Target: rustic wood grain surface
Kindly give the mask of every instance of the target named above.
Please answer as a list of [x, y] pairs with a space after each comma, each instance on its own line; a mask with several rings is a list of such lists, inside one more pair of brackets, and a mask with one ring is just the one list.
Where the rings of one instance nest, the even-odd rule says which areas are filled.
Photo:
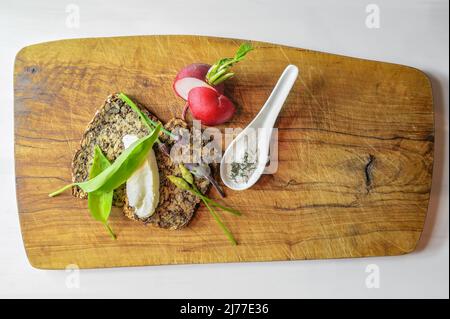
[[112, 211], [111, 224], [118, 235], [118, 241], [111, 240], [101, 224], [91, 219], [87, 210], [87, 202], [71, 197], [69, 193], [50, 199], [46, 194], [71, 181], [70, 163], [85, 127], [108, 94], [123, 91], [144, 105], [163, 121], [180, 115], [184, 103], [172, 92], [172, 82], [179, 68], [193, 62], [213, 62], [222, 57], [232, 55], [239, 44], [239, 40], [191, 36], [142, 36], [130, 37], [66, 40], [29, 46], [18, 52], [15, 65], [15, 153], [17, 200], [23, 239], [30, 263], [37, 268], [58, 269], [74, 263], [83, 268], [191, 263], [285, 260], [398, 255], [413, 251], [421, 235], [429, 201], [433, 162], [434, 130], [432, 96], [430, 82], [422, 72], [409, 67], [357, 59], [258, 42], [252, 42], [257, 49], [249, 54], [246, 60], [235, 67], [237, 75], [227, 83], [226, 91], [240, 109], [229, 126], [244, 127], [254, 117], [269, 95], [284, 67], [291, 62], [299, 67], [301, 73], [279, 117], [279, 166], [276, 174], [264, 176], [253, 188], [244, 192], [227, 191], [226, 204], [242, 211], [242, 217], [222, 216], [240, 244], [236, 247], [231, 246], [206, 210], [202, 206], [187, 229], [171, 231], [142, 226], [123, 217], [120, 211]]

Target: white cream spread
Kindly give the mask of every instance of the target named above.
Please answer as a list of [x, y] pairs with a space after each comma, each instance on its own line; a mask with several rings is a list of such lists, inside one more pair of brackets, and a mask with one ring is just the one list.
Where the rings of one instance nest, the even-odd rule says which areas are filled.
[[[159, 175], [157, 163], [154, 151], [151, 149], [146, 160], [144, 162], [133, 174], [126, 182], [126, 189], [129, 205], [135, 209], [135, 214], [140, 218], [146, 218], [153, 215], [159, 202]], [[134, 135], [126, 135], [122, 138], [125, 148], [131, 147], [129, 146], [139, 139]]]

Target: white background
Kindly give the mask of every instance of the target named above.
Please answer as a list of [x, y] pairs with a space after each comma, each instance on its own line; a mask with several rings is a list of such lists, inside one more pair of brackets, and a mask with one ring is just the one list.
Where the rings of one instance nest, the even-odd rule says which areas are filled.
[[[0, 0], [0, 261], [0, 297], [144, 297], [153, 298], [176, 297], [273, 297], [359, 297], [363, 298], [422, 297], [449, 297], [449, 187], [448, 183], [449, 33], [449, 5], [447, 0], [367, 0], [328, 1], [230, 0], [215, 3], [211, 0], [199, 1], [144, 0], [108, 1], [77, 0], [67, 1], [36, 1]], [[79, 289], [66, 288], [67, 273], [63, 271], [45, 271], [33, 269], [27, 261], [21, 239], [15, 199], [13, 152], [13, 65], [15, 54], [25, 45], [63, 38], [146, 34], [200, 34], [260, 40], [346, 55], [405, 64], [419, 68], [431, 77], [434, 89], [436, 118], [436, 160], [431, 202], [425, 231], [418, 251], [407, 256], [361, 259], [259, 263], [166, 266], [81, 271]], [[376, 3], [380, 9], [380, 29], [370, 29], [365, 26], [366, 5]], [[380, 270], [380, 289], [366, 288], [366, 267], [370, 264], [377, 264]], [[75, 29], [66, 27], [66, 6], [71, 3], [78, 5], [80, 10], [80, 27]]]

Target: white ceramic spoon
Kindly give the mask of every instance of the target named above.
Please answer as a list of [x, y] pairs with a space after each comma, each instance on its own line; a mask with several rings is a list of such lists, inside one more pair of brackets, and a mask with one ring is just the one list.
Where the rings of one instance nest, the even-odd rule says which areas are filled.
[[[288, 65], [282, 74], [268, 99], [260, 111], [252, 121], [230, 144], [225, 151], [221, 161], [220, 171], [221, 179], [226, 186], [234, 190], [244, 190], [254, 185], [259, 179], [267, 164], [270, 142], [274, 125], [285, 101], [298, 75], [298, 68], [293, 65]], [[233, 178], [231, 172], [232, 162], [241, 162], [246, 152], [250, 154], [250, 158], [255, 157], [255, 164], [253, 168], [249, 170], [248, 178]]]

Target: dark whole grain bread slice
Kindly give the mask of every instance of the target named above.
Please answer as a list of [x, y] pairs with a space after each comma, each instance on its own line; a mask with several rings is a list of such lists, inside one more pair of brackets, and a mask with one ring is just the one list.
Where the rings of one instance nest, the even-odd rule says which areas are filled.
[[[178, 164], [173, 161], [170, 157], [154, 147], [160, 175], [160, 198], [159, 203], [154, 214], [141, 222], [150, 223], [162, 228], [174, 229], [178, 229], [187, 225], [192, 218], [200, 202], [198, 198], [189, 192], [178, 188], [167, 179], [168, 175], [182, 176]], [[188, 129], [187, 123], [180, 119], [171, 119], [164, 127], [171, 132], [177, 133], [182, 129]], [[203, 193], [207, 192], [210, 183], [207, 179], [194, 177], [197, 188]], [[125, 195], [124, 214], [129, 218], [135, 220], [140, 220], [135, 214], [133, 208], [128, 205], [128, 200]], [[169, 147], [173, 146], [174, 142], [166, 136], [161, 136], [161, 140]], [[188, 144], [182, 147], [189, 147]]]
[[[97, 112], [84, 133], [79, 148], [74, 155], [72, 163], [72, 182], [81, 182], [88, 179], [89, 171], [92, 164], [94, 148], [97, 144], [112, 163], [124, 150], [122, 139], [125, 134], [133, 134], [142, 137], [149, 133], [137, 114], [119, 98], [117, 93], [109, 96]], [[174, 163], [170, 157], [160, 151], [156, 143], [154, 147], [160, 178], [160, 198], [159, 203], [154, 214], [147, 219], [139, 219], [134, 213], [134, 209], [128, 205], [126, 194], [125, 184], [114, 191], [113, 206], [123, 207], [124, 215], [131, 219], [169, 229], [178, 229], [187, 225], [192, 218], [200, 201], [197, 197], [184, 190], [177, 188], [166, 179], [168, 175], [180, 175], [178, 164]], [[187, 129], [187, 124], [179, 119], [172, 119], [165, 125], [166, 129], [176, 132], [182, 129]], [[196, 183], [200, 191], [206, 193], [209, 187], [209, 181], [202, 178], [196, 178]], [[81, 198], [87, 198], [87, 194], [77, 187], [72, 187], [72, 195]], [[161, 133], [160, 140], [170, 147], [175, 142]], [[138, 105], [142, 111], [155, 121], [159, 121], [155, 116], [151, 114], [143, 107]]]

